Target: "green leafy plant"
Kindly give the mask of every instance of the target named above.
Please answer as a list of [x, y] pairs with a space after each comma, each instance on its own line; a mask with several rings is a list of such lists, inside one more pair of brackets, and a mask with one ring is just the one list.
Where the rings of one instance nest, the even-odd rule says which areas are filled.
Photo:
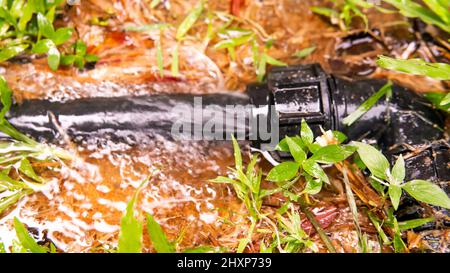
[[254, 40], [256, 35], [252, 30], [248, 30], [240, 28], [226, 28], [221, 30], [216, 34], [222, 39], [214, 45], [214, 49], [227, 49], [232, 60], [236, 60], [235, 52], [235, 48], [244, 44], [246, 44]]
[[[265, 221], [271, 225], [277, 235], [270, 247], [266, 247], [262, 241], [261, 251], [272, 252], [277, 246], [280, 251], [301, 251], [304, 247], [316, 250], [315, 245], [310, 242], [308, 237], [297, 223], [299, 222], [298, 212], [291, 210], [290, 215], [285, 209], [277, 216], [279, 228], [264, 214], [260, 213], [263, 198], [276, 193], [283, 193], [292, 202], [296, 202], [303, 206], [304, 212], [318, 232], [330, 252], [335, 252], [334, 247], [312, 214], [306, 207], [301, 197], [296, 193], [290, 192], [291, 188], [301, 177], [305, 177], [307, 183], [303, 193], [316, 194], [321, 190], [323, 182], [329, 183], [328, 177], [319, 164], [333, 164], [344, 160], [356, 151], [353, 147], [340, 145], [346, 138], [342, 133], [333, 132], [332, 136], [337, 143], [323, 147], [318, 142], [314, 142], [314, 134], [304, 119], [299, 136], [287, 137], [278, 144], [277, 149], [291, 154], [295, 160], [281, 163], [273, 168], [266, 176], [266, 180], [275, 182], [275, 188], [267, 189], [261, 188], [262, 171], [256, 171], [257, 156], [253, 156], [246, 169], [243, 169], [242, 156], [237, 141], [233, 138], [235, 169], [231, 169], [232, 173], [229, 177], [219, 176], [211, 182], [232, 184], [236, 193], [246, 206], [252, 219], [248, 235], [240, 241], [237, 252], [242, 252], [245, 247], [251, 240], [256, 224]], [[282, 215], [287, 212], [287, 219]], [[308, 158], [309, 153], [313, 154]]]
[[[143, 246], [142, 237], [143, 239], [143, 223], [140, 212], [136, 213], [135, 206], [139, 193], [146, 184], [150, 180], [151, 176], [150, 176], [142, 182], [129, 202], [125, 212], [121, 220], [121, 227], [119, 235], [119, 240], [117, 252], [122, 253], [141, 253]], [[157, 253], [175, 253], [178, 249], [178, 245], [184, 234], [182, 233], [176, 241], [172, 242], [168, 240], [166, 235], [161, 227], [151, 214], [146, 214], [146, 228], [153, 246]], [[208, 246], [198, 246], [200, 247], [186, 249], [182, 250], [183, 253], [196, 253], [219, 252], [227, 251], [224, 248]]]
[[41, 13], [37, 13], [37, 19], [39, 31], [38, 33], [38, 37], [42, 36], [46, 38], [39, 41], [33, 46], [32, 51], [33, 53], [42, 54], [46, 53], [49, 67], [53, 70], [57, 70], [60, 64], [61, 54], [57, 47], [70, 39], [74, 30], [70, 28], [60, 28], [55, 31], [53, 24], [48, 18]]
[[[59, 51], [58, 46], [62, 45], [68, 41], [72, 37], [74, 30], [71, 28], [63, 27], [55, 29], [53, 24], [57, 8], [65, 1], [61, 0], [49, 1], [43, 0], [15, 0], [11, 1], [0, 1], [0, 44], [2, 49], [0, 49], [0, 62], [8, 60], [30, 49], [31, 53], [40, 54], [47, 54], [47, 59], [49, 67], [53, 70], [58, 69], [61, 59], [64, 54]], [[94, 62], [94, 58], [85, 56]]]
[[80, 69], [84, 68], [86, 63], [90, 63], [97, 62], [99, 58], [95, 55], [87, 53], [87, 49], [86, 44], [81, 40], [77, 40], [72, 46], [73, 50], [72, 54], [67, 54], [62, 56], [61, 59], [61, 64], [66, 66], [73, 65], [74, 65]]
[[[318, 142], [314, 142], [314, 136], [312, 131], [304, 119], [302, 120], [300, 136], [287, 137], [278, 144], [277, 149], [291, 154], [295, 161], [289, 161], [283, 162], [273, 168], [267, 176], [267, 180], [277, 182], [289, 181], [303, 176], [307, 182], [305, 193], [314, 194], [318, 193], [322, 187], [323, 183], [329, 183], [329, 179], [319, 164], [334, 164], [342, 161], [354, 153], [355, 149], [353, 147], [339, 144], [321, 146]], [[344, 138], [340, 136], [342, 142]], [[312, 155], [308, 158], [308, 154]]]
[[0, 131], [10, 136], [12, 140], [4, 140], [0, 142], [0, 193], [2, 193], [0, 199], [0, 214], [23, 197], [41, 189], [46, 180], [37, 174], [33, 166], [33, 162], [47, 163], [57, 162], [61, 160], [71, 160], [73, 155], [61, 149], [51, 147], [47, 145], [38, 143], [32, 139], [16, 130], [7, 120], [5, 116], [12, 104], [12, 93], [3, 77], [0, 76], [0, 96], [3, 107], [0, 113]]
[[232, 137], [235, 162], [235, 168], [231, 170], [232, 174], [228, 177], [221, 176], [209, 181], [216, 183], [223, 183], [232, 185], [238, 197], [245, 205], [251, 216], [256, 223], [261, 217], [260, 209], [264, 197], [276, 193], [273, 191], [261, 189], [261, 184], [262, 174], [261, 170], [257, 171], [255, 167], [258, 159], [258, 157], [254, 155], [244, 171], [242, 157], [239, 145], [233, 135]]
[[330, 18], [330, 20], [333, 24], [337, 24], [342, 30], [347, 31], [349, 28], [354, 18], [360, 18], [364, 22], [366, 30], [368, 27], [368, 19], [363, 10], [371, 8], [376, 7], [375, 5], [366, 1], [362, 0], [345, 0], [340, 2], [336, 1], [330, 1], [334, 3], [334, 8], [318, 7], [312, 7], [311, 10], [316, 13]]
[[382, 153], [370, 145], [359, 142], [352, 142], [352, 145], [356, 146], [358, 154], [371, 173], [374, 180], [387, 187], [390, 199], [395, 210], [398, 208], [403, 189], [414, 198], [419, 201], [444, 208], [450, 209], [450, 199], [443, 190], [431, 182], [422, 180], [414, 180], [404, 183], [405, 175], [405, 166], [403, 157], [399, 156], [391, 170], [388, 160]]
[[[310, 239], [308, 235], [302, 228], [302, 223], [299, 212], [290, 203], [290, 210], [286, 211], [286, 216], [284, 216], [279, 213], [277, 213], [278, 222], [280, 227], [280, 242], [282, 246], [284, 252], [291, 253], [296, 253], [301, 252], [306, 249], [309, 249], [314, 252], [318, 252], [318, 248], [316, 244], [312, 241]], [[276, 240], [274, 240], [274, 244], [271, 245], [274, 249]]]

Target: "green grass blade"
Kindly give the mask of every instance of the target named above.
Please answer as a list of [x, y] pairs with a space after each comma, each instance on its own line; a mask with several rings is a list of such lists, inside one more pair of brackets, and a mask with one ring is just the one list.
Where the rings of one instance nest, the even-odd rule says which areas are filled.
[[169, 242], [165, 234], [160, 225], [156, 221], [152, 215], [148, 214], [147, 215], [147, 230], [154, 247], [158, 253], [174, 253], [175, 249], [172, 243]]
[[187, 33], [192, 27], [198, 19], [203, 11], [204, 5], [203, 0], [201, 0], [187, 16], [180, 25], [177, 30], [176, 37], [177, 40], [180, 40], [184, 38], [184, 37]]
[[390, 90], [392, 89], [392, 82], [389, 81], [386, 85], [385, 85], [379, 90], [365, 101], [353, 112], [345, 118], [343, 120], [343, 124], [347, 126], [350, 126], [359, 119], [376, 104], [377, 101], [382, 97]]
[[47, 248], [44, 247], [37, 244], [35, 240], [30, 236], [27, 230], [23, 224], [15, 217], [14, 220], [14, 226], [16, 233], [17, 236], [22, 246], [28, 251], [32, 253], [46, 253], [48, 252]]
[[406, 60], [396, 59], [381, 55], [378, 57], [377, 64], [381, 67], [387, 69], [411, 74], [418, 75], [426, 76], [434, 78], [438, 80], [450, 80], [450, 65], [445, 63], [432, 63], [426, 62], [421, 59], [410, 59]]

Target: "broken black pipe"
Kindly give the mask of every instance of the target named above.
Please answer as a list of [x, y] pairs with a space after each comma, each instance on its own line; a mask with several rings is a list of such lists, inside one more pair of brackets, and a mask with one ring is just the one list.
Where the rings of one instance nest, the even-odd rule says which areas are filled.
[[[358, 106], [383, 86], [387, 81], [373, 79], [354, 81], [349, 81], [326, 74], [318, 64], [274, 68], [268, 75], [266, 83], [249, 85], [246, 94], [211, 94], [201, 96], [203, 108], [211, 107], [212, 111], [204, 112], [199, 120], [195, 117], [195, 101], [192, 95], [184, 94], [156, 95], [133, 97], [91, 98], [62, 102], [30, 100], [12, 108], [8, 117], [13, 126], [40, 141], [55, 142], [62, 140], [61, 134], [66, 134], [75, 142], [98, 140], [124, 141], [129, 144], [144, 144], [159, 136], [170, 139], [174, 121], [181, 118], [195, 127], [196, 123], [200, 128], [213, 118], [223, 119], [228, 111], [226, 105], [255, 105], [257, 114], [268, 117], [274, 114], [278, 118], [280, 139], [287, 135], [295, 135], [299, 133], [301, 120], [305, 119], [316, 134], [320, 134], [321, 129], [342, 131], [351, 140], [372, 140], [393, 160], [400, 154], [408, 154], [418, 147], [427, 147], [414, 155], [406, 157], [407, 179], [426, 179], [438, 183], [448, 194], [450, 175], [449, 162], [450, 156], [449, 145], [443, 130], [444, 126], [444, 116], [430, 107], [429, 103], [420, 96], [398, 85], [392, 86], [392, 96], [389, 101], [382, 98], [353, 125], [347, 127], [343, 123], [343, 119], [356, 110]], [[249, 137], [247, 121], [235, 124], [232, 128], [221, 128], [218, 133], [227, 136], [237, 130], [246, 132]], [[410, 210], [403, 213], [405, 219], [416, 217], [420, 210]], [[258, 136], [253, 135], [253, 146], [259, 148], [264, 141], [258, 141]], [[278, 152], [270, 152], [277, 159], [282, 160], [288, 155]], [[246, 115], [257, 115], [254, 113], [247, 113], [248, 108], [242, 108]], [[413, 202], [407, 199], [404, 203]]]

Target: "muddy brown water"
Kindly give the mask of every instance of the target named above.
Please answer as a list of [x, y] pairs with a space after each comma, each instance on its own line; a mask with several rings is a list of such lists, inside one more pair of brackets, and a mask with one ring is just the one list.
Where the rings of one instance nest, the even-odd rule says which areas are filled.
[[[52, 241], [60, 252], [106, 252], [116, 247], [120, 226], [120, 220], [129, 201], [143, 180], [152, 174], [151, 178], [139, 194], [136, 211], [152, 214], [162, 226], [170, 239], [175, 240], [183, 233], [183, 238], [179, 245], [180, 249], [204, 245], [234, 248], [240, 239], [246, 236], [250, 222], [245, 208], [235, 195], [232, 187], [207, 182], [218, 175], [226, 175], [228, 167], [234, 164], [231, 144], [227, 142], [172, 143], [166, 141], [156, 142], [152, 145], [132, 147], [121, 144], [107, 143], [101, 147], [97, 146], [78, 147], [79, 159], [67, 166], [63, 166], [60, 172], [43, 174], [49, 181], [43, 191], [26, 197], [19, 202], [16, 208], [0, 220], [0, 236], [7, 246], [14, 237], [10, 221], [15, 215], [30, 228], [39, 239]], [[317, 204], [316, 211], [337, 203], [338, 212], [327, 228], [339, 251], [356, 251], [357, 238], [345, 200], [332, 193], [327, 193], [328, 200]], [[144, 240], [145, 251], [153, 251], [146, 234]], [[316, 235], [313, 239], [321, 247], [321, 241]]]

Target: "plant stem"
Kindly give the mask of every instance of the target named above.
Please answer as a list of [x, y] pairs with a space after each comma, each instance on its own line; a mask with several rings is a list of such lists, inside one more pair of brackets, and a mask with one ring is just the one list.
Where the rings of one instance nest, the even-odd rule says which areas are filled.
[[323, 229], [315, 218], [314, 216], [307, 207], [305, 201], [301, 196], [299, 199], [298, 199], [301, 211], [303, 212], [314, 227], [330, 253], [336, 253], [336, 250], [330, 239], [326, 234]]

